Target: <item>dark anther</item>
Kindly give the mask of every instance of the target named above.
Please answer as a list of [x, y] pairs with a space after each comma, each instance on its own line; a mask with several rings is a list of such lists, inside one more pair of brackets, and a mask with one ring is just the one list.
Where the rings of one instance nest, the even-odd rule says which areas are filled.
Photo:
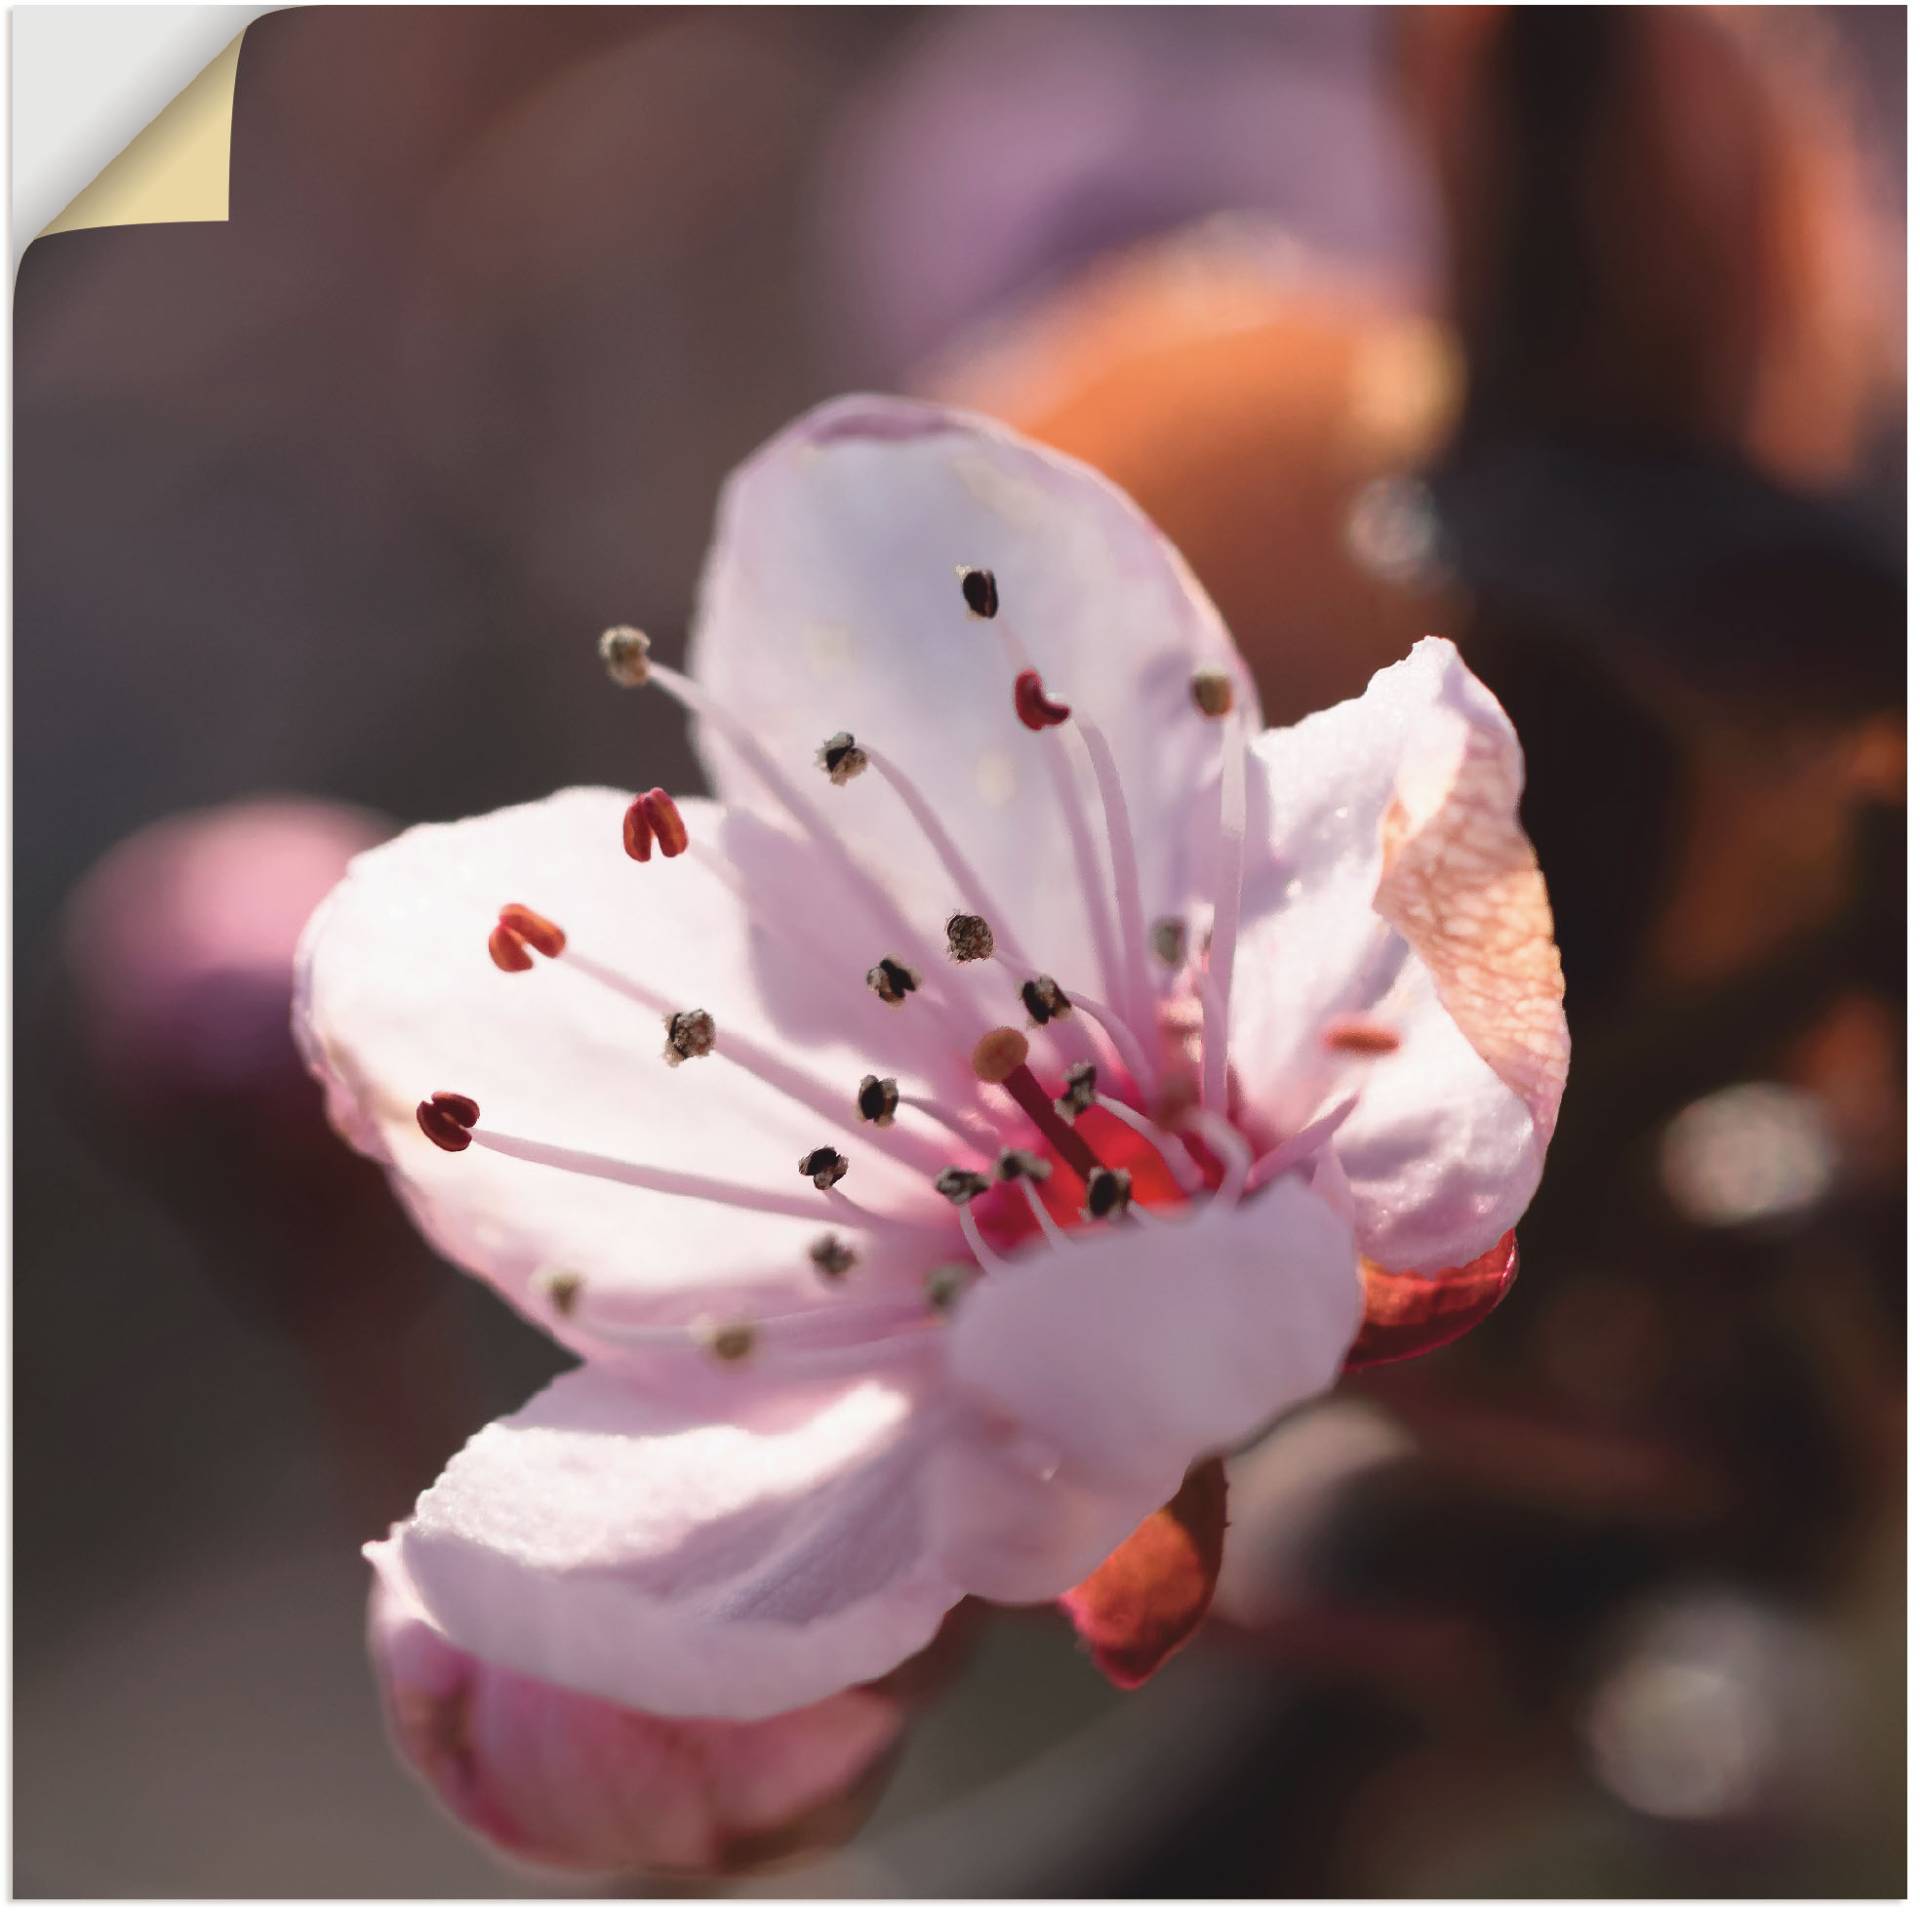
[[1030, 729], [1038, 731], [1063, 723], [1071, 716], [1071, 707], [1048, 697], [1038, 672], [1031, 669], [1018, 673], [1013, 688], [1014, 707], [1021, 722]]
[[611, 680], [623, 687], [636, 687], [645, 683], [648, 675], [648, 657], [650, 643], [646, 635], [635, 627], [622, 625], [604, 631], [599, 640], [600, 655]]
[[919, 977], [909, 968], [890, 956], [882, 958], [880, 962], [867, 972], [866, 981], [883, 1003], [896, 1006], [918, 987]]
[[1051, 1172], [1051, 1165], [1042, 1157], [1029, 1151], [1008, 1148], [1001, 1151], [995, 1162], [995, 1173], [1000, 1180], [1008, 1182], [1024, 1179], [1036, 1182], [1047, 1179]]
[[1092, 1107], [1097, 1093], [1095, 1064], [1088, 1062], [1080, 1062], [1069, 1067], [1066, 1075], [1064, 1092], [1055, 1102], [1055, 1109], [1064, 1120], [1072, 1121]]
[[931, 1271], [926, 1278], [926, 1292], [930, 1306], [937, 1312], [948, 1312], [974, 1278], [977, 1270], [965, 1264], [944, 1264]]
[[847, 1158], [829, 1146], [822, 1146], [811, 1151], [799, 1161], [799, 1173], [812, 1181], [817, 1188], [823, 1191], [828, 1190], [845, 1176], [850, 1165]]
[[666, 1040], [664, 1055], [669, 1066], [678, 1066], [682, 1061], [706, 1056], [713, 1051], [716, 1043], [716, 1026], [711, 1014], [701, 1009], [671, 1013], [665, 1020]]
[[416, 1118], [423, 1133], [440, 1148], [449, 1152], [461, 1152], [471, 1145], [471, 1129], [479, 1120], [479, 1106], [471, 1098], [452, 1092], [437, 1092], [417, 1105]]
[[934, 1189], [957, 1207], [965, 1205], [988, 1190], [990, 1185], [986, 1178], [976, 1172], [956, 1167], [949, 1167], [934, 1180]]
[[1156, 920], [1151, 927], [1152, 946], [1159, 959], [1170, 968], [1176, 968], [1184, 961], [1186, 946], [1186, 928], [1180, 918], [1165, 917]]
[[1051, 1020], [1071, 1013], [1071, 1003], [1050, 976], [1042, 975], [1022, 985], [1019, 997], [1036, 1025], [1044, 1025]]
[[980, 568], [968, 568], [961, 573], [961, 587], [967, 608], [975, 616], [984, 619], [993, 619], [999, 611], [999, 596], [996, 577], [991, 570]]
[[843, 786], [867, 768], [868, 756], [858, 745], [851, 733], [843, 731], [828, 739], [817, 752], [816, 760], [835, 786]]
[[738, 1322], [718, 1325], [705, 1330], [704, 1338], [707, 1350], [714, 1359], [724, 1363], [734, 1363], [746, 1359], [753, 1351], [757, 1342], [756, 1330], [750, 1323]]
[[1201, 713], [1210, 718], [1224, 717], [1234, 705], [1234, 687], [1232, 679], [1225, 671], [1204, 669], [1194, 673], [1191, 683], [1193, 701]]
[[986, 959], [992, 955], [994, 948], [994, 933], [985, 918], [974, 914], [956, 913], [947, 920], [946, 929], [949, 953], [955, 961], [964, 962]]
[[856, 1100], [858, 1112], [862, 1118], [884, 1128], [893, 1122], [899, 1099], [897, 1081], [892, 1078], [877, 1078], [869, 1073], [860, 1083]]
[[840, 1281], [856, 1264], [857, 1256], [838, 1234], [828, 1232], [818, 1237], [809, 1247], [809, 1259], [822, 1278], [829, 1281]]
[[1101, 1166], [1089, 1177], [1086, 1184], [1086, 1214], [1093, 1220], [1105, 1219], [1123, 1214], [1131, 1202], [1132, 1179], [1128, 1171], [1111, 1169]]
[[564, 1318], [572, 1315], [585, 1282], [582, 1275], [572, 1272], [557, 1272], [548, 1276], [543, 1285], [548, 1302], [555, 1312]]

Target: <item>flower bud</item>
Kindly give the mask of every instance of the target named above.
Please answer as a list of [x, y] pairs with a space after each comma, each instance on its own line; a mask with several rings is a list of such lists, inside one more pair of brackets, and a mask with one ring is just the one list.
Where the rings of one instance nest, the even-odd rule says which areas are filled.
[[388, 1542], [367, 1549], [376, 1569], [369, 1612], [369, 1645], [395, 1746], [457, 1821], [508, 1856], [533, 1864], [597, 1875], [734, 1873], [845, 1839], [863, 1819], [907, 1715], [901, 1699], [874, 1688], [853, 1688], [804, 1708], [758, 1721], [674, 1719], [649, 1715], [509, 1671], [454, 1646], [427, 1618]]

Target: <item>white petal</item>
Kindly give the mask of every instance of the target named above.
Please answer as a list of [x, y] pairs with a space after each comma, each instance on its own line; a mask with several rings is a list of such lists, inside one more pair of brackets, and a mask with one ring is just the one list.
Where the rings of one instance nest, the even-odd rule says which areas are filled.
[[[844, 1194], [889, 1212], [945, 1214], [926, 1184], [951, 1147], [922, 1117], [902, 1116], [888, 1142], [924, 1152], [914, 1167], [891, 1160], [852, 1109], [862, 1073], [891, 1073], [884, 1050], [832, 1038], [830, 1021], [815, 1024], [796, 1045], [764, 1009], [746, 915], [737, 897], [692, 854], [635, 865], [621, 850], [622, 793], [579, 789], [464, 822], [420, 827], [361, 857], [310, 928], [303, 949], [296, 1021], [337, 1123], [355, 1144], [386, 1163], [424, 1231], [448, 1257], [485, 1276], [566, 1342], [592, 1349], [595, 1316], [681, 1321], [717, 1309], [776, 1310], [826, 1301], [807, 1248], [838, 1216], [797, 1171], [800, 1155], [830, 1140], [853, 1160]], [[754, 1213], [541, 1167], [475, 1147], [447, 1154], [418, 1132], [415, 1104], [442, 1089], [477, 1100], [483, 1129], [752, 1186], [801, 1203], [799, 1215]], [[717, 1053], [667, 1067], [661, 1016], [601, 986], [573, 965], [577, 955], [603, 962], [678, 1007], [706, 1009], [718, 1023]], [[500, 906], [518, 901], [554, 919], [568, 934], [567, 957], [512, 975], [495, 969], [484, 946]], [[758, 1043], [844, 1102], [840, 1127], [728, 1060], [729, 1037]], [[564, 1317], [549, 1301], [547, 1279], [560, 1271], [583, 1278]], [[714, 806], [682, 805], [695, 838], [710, 842], [719, 829]], [[889, 1255], [875, 1242], [862, 1244], [862, 1281], [880, 1279]], [[917, 1280], [924, 1257], [908, 1256], [902, 1279]], [[888, 1013], [868, 996], [881, 1036]]]
[[[1538, 867], [1515, 818], [1521, 775], [1518, 745], [1503, 712], [1444, 641], [1428, 639], [1357, 698], [1254, 744], [1247, 874], [1234, 979], [1232, 1057], [1241, 1093], [1262, 1124], [1283, 1136], [1340, 1096], [1360, 1096], [1334, 1144], [1351, 1184], [1362, 1252], [1391, 1268], [1432, 1270], [1470, 1261], [1518, 1219], [1536, 1188], [1566, 1072], [1567, 1045], [1558, 960]], [[1398, 1041], [1390, 1054], [1330, 1048], [1328, 1032], [1351, 1018]]]
[[1192, 1460], [1237, 1445], [1287, 1408], [1331, 1385], [1359, 1326], [1362, 1298], [1351, 1231], [1317, 1196], [1298, 1182], [1283, 1182], [1232, 1209], [1201, 1205], [1181, 1220], [1115, 1227], [1058, 1252], [1032, 1252], [978, 1284], [963, 1298], [955, 1325], [952, 1364], [957, 1380], [1093, 1478], [1143, 1487], [1137, 1519], [1172, 1495]]
[[[1146, 912], [1163, 913], [1189, 898], [1184, 834], [1171, 825], [1217, 763], [1221, 729], [1195, 712], [1189, 682], [1198, 666], [1230, 671], [1249, 710], [1254, 694], [1217, 615], [1176, 554], [1124, 496], [1090, 470], [979, 419], [904, 400], [853, 397], [819, 408], [779, 435], [736, 472], [723, 496], [691, 651], [695, 675], [787, 767], [804, 767], [823, 738], [843, 729], [884, 752], [917, 782], [981, 877], [1007, 936], [1065, 985], [1099, 993], [1098, 974], [1075, 865], [1044, 761], [1063, 733], [1031, 733], [1014, 716], [1005, 635], [1014, 634], [1054, 695], [1099, 724], [1112, 746], [1135, 827]], [[964, 905], [892, 791], [872, 771], [822, 799], [925, 922]], [[711, 734], [702, 743], [718, 790], [732, 801], [764, 803], [760, 787]], [[968, 613], [955, 571], [964, 565], [991, 568], [999, 582], [1000, 617], [989, 623]], [[1105, 839], [1092, 777], [1079, 765], [1080, 799], [1099, 842]]]
[[530, 1676], [647, 1712], [695, 1718], [766, 1718], [882, 1675], [925, 1645], [961, 1592], [932, 1558], [920, 1480], [932, 1428], [907, 1392], [872, 1379], [836, 1388], [774, 1391], [749, 1374], [726, 1377], [703, 1409], [673, 1407], [609, 1372], [589, 1367], [562, 1377], [518, 1413], [483, 1430], [454, 1460], [396, 1535], [400, 1558], [432, 1622], [466, 1651]]

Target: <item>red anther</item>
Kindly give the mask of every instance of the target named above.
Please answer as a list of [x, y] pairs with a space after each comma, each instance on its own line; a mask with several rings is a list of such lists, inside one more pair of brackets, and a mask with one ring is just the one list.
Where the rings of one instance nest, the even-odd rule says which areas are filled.
[[521, 938], [504, 923], [497, 923], [488, 937], [488, 952], [496, 967], [505, 972], [514, 973], [531, 969], [533, 960]]
[[1361, 1017], [1342, 1017], [1328, 1024], [1322, 1035], [1323, 1046], [1330, 1051], [1362, 1055], [1379, 1055], [1392, 1053], [1401, 1046], [1401, 1039], [1392, 1029]]
[[471, 1098], [452, 1092], [437, 1092], [417, 1105], [416, 1118], [423, 1133], [440, 1148], [449, 1152], [459, 1152], [470, 1146], [471, 1136], [469, 1132], [479, 1119], [479, 1106]]
[[648, 820], [645, 797], [636, 797], [626, 810], [623, 820], [623, 841], [626, 854], [632, 859], [643, 862], [651, 859], [653, 838], [652, 829]]
[[689, 838], [686, 826], [672, 797], [663, 788], [654, 788], [638, 799], [663, 855], [670, 858], [680, 855], [688, 846]]
[[563, 953], [567, 942], [564, 932], [553, 922], [524, 905], [515, 903], [504, 906], [500, 913], [499, 924], [547, 958], [556, 958]]
[[1071, 717], [1071, 707], [1048, 698], [1038, 672], [1026, 669], [1016, 677], [1013, 689], [1013, 699], [1016, 712], [1023, 724], [1035, 731], [1058, 725]]

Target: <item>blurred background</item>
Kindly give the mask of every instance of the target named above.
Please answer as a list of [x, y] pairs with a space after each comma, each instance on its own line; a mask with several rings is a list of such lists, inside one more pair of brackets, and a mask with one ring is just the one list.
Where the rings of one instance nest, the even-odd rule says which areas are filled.
[[251, 27], [239, 61], [230, 223], [73, 232], [31, 246], [16, 289], [15, 1892], [52, 1896], [548, 1894], [467, 1843], [388, 1756], [363, 1652], [364, 1540], [384, 1530], [467, 1434], [557, 1368], [556, 1351], [418, 1245], [376, 1173], [331, 1138], [285, 1033], [292, 939], [349, 854], [402, 823], [524, 800], [565, 782], [691, 782], [672, 707], [608, 695], [591, 639], [627, 619], [677, 657], [718, 481], [760, 439], [816, 398], [856, 387], [930, 392], [995, 413], [1104, 467], [1162, 521], [1219, 601], [1281, 722], [1351, 693], [1425, 631], [1447, 631], [1512, 710], [1530, 759], [1526, 814], [1561, 919], [1576, 1065], [1513, 1298], [1463, 1344], [1351, 1382], [1236, 1463], [1227, 1571], [1205, 1636], [1139, 1695], [1111, 1694], [1049, 1613], [997, 1616], [919, 1729], [860, 1838], [755, 1888], [793, 1894], [1899, 1894], [1904, 1882], [1904, 10], [474, 9], [288, 9]]

